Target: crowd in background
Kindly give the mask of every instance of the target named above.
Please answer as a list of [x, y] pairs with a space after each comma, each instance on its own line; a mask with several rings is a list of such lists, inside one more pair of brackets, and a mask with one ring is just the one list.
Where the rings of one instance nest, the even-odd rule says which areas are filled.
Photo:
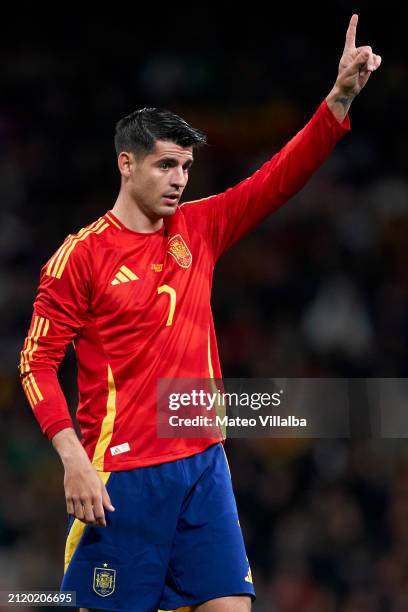
[[[343, 18], [322, 30], [312, 21], [268, 25], [250, 15], [244, 26], [224, 30], [202, 10], [196, 21], [205, 33], [196, 45], [184, 42], [170, 21], [158, 36], [123, 26], [122, 21], [66, 21], [46, 37], [36, 37], [27, 24], [15, 46], [6, 38], [1, 44], [4, 63], [0, 76], [2, 95], [0, 102], [0, 319], [1, 341], [0, 382], [0, 590], [57, 590], [61, 576], [64, 541], [63, 469], [39, 430], [17, 379], [17, 364], [29, 321], [40, 269], [68, 233], [76, 232], [112, 207], [119, 185], [112, 138], [115, 121], [141, 106], [165, 106], [207, 132], [210, 146], [198, 153], [185, 200], [220, 192], [253, 172], [301, 128], [328, 92], [334, 80], [348, 16], [337, 1], [333, 15]], [[363, 35], [384, 55], [384, 64], [351, 108], [352, 130], [302, 192], [226, 255], [216, 270], [212, 302], [224, 377], [406, 377], [408, 370], [408, 192], [406, 144], [407, 65], [400, 60], [394, 38], [383, 31], [373, 15], [361, 14]], [[357, 439], [345, 440], [228, 440], [227, 447], [239, 509], [258, 595], [255, 612], [406, 612], [408, 606], [408, 456], [404, 440]], [[75, 360], [70, 352], [61, 369], [61, 380], [72, 411], [76, 403]]]

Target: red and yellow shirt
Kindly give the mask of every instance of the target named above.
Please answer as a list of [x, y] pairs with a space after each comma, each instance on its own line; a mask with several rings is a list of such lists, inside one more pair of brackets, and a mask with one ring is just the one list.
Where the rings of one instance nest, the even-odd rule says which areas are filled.
[[[167, 219], [159, 231], [147, 234], [130, 231], [110, 212], [74, 235], [70, 235], [43, 268], [32, 320], [21, 355], [20, 372], [25, 393], [42, 430], [50, 439], [59, 431], [72, 425], [66, 402], [57, 378], [57, 371], [69, 343], [74, 342], [78, 366], [79, 403], [76, 414], [84, 447], [97, 469], [114, 471], [162, 463], [195, 454], [213, 443], [216, 439], [159, 439], [156, 434], [156, 387], [158, 378], [221, 378], [221, 373], [210, 303], [213, 268], [222, 253], [299, 190], [327, 156], [349, 127], [348, 118], [340, 125], [324, 101], [308, 124], [278, 153], [250, 177], [223, 193], [180, 205], [173, 217]], [[118, 455], [114, 451], [118, 446], [122, 450]]]

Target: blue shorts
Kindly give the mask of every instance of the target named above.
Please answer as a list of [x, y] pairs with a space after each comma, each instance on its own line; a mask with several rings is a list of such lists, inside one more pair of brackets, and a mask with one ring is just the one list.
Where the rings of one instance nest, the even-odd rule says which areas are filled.
[[135, 612], [151, 612], [159, 610], [173, 610], [194, 605], [216, 598], [231, 595], [244, 595], [255, 596], [250, 569], [246, 555], [227, 463], [222, 445], [217, 444], [196, 455], [164, 464], [103, 475], [115, 512], [106, 512], [107, 528], [94, 528], [70, 517], [66, 554], [67, 569], [60, 590], [76, 592], [77, 607]]

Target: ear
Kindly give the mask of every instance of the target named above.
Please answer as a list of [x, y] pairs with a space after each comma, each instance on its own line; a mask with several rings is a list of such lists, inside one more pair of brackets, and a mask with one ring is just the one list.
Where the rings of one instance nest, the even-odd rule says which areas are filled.
[[129, 179], [131, 172], [131, 166], [134, 162], [134, 158], [132, 153], [125, 152], [121, 152], [118, 156], [117, 160], [118, 164], [118, 168], [122, 176]]

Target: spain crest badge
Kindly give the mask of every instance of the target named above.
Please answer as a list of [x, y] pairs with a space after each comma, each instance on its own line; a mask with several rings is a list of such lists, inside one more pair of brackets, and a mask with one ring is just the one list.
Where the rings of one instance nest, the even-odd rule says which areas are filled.
[[191, 266], [192, 260], [192, 255], [187, 245], [184, 240], [180, 234], [176, 234], [176, 235], [169, 238], [168, 245], [168, 252], [173, 256], [176, 261], [182, 268], [187, 268]]
[[93, 589], [99, 596], [105, 597], [110, 595], [114, 592], [115, 588], [116, 570], [108, 568], [94, 568], [94, 574]]

